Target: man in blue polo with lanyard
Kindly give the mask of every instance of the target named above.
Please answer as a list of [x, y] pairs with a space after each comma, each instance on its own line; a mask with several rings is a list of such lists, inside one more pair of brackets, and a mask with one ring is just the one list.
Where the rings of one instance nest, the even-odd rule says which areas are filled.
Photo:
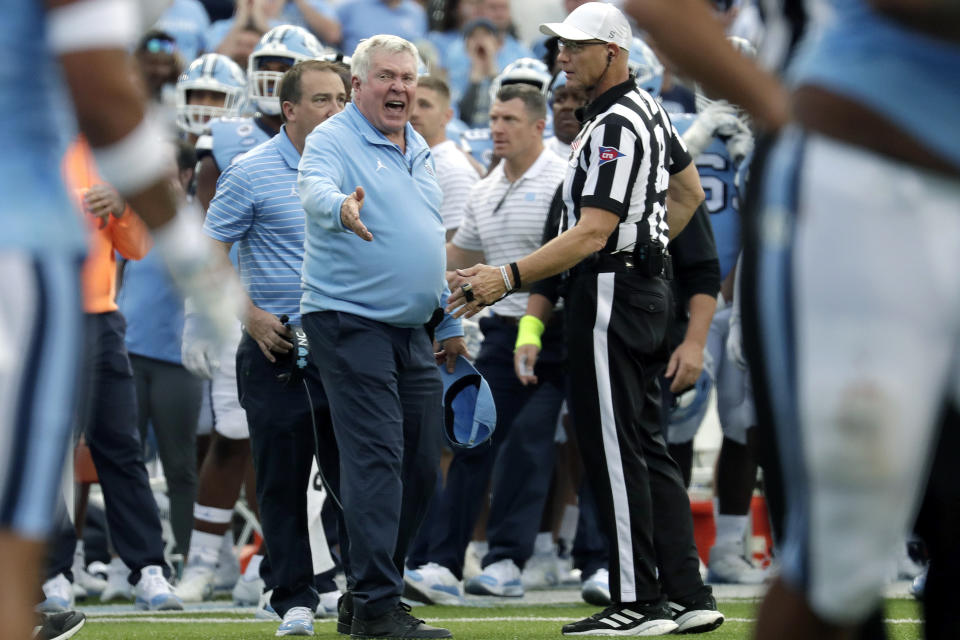
[[341, 499], [349, 545], [341, 538], [341, 549], [350, 549], [345, 562], [348, 590], [341, 605], [338, 629], [355, 637], [447, 638], [451, 632], [427, 626], [409, 614], [409, 607], [400, 602], [404, 558], [433, 491], [440, 454], [441, 384], [430, 333], [443, 346], [437, 357], [452, 373], [457, 354], [467, 354], [459, 321], [443, 317], [441, 308], [448, 294], [445, 278], [445, 231], [439, 211], [442, 197], [428, 145], [409, 123], [417, 86], [417, 48], [398, 36], [377, 35], [360, 43], [352, 57], [353, 102], [310, 134], [300, 164], [299, 189], [307, 219], [301, 309], [311, 351], [328, 394], [341, 462]]
[[[300, 273], [303, 254], [304, 214], [297, 191], [297, 169], [306, 136], [320, 123], [343, 109], [347, 93], [334, 63], [306, 59], [296, 64], [281, 78], [279, 93], [284, 124], [279, 133], [234, 161], [221, 175], [216, 193], [207, 212], [204, 229], [226, 256], [234, 242], [239, 242], [239, 270], [249, 296], [243, 320], [244, 334], [237, 352], [237, 379], [241, 403], [247, 415], [264, 538], [271, 562], [270, 576], [264, 576], [267, 589], [272, 589], [271, 605], [283, 619], [276, 635], [313, 635], [312, 621], [319, 599], [314, 583], [307, 525], [306, 491], [316, 442], [332, 448], [326, 399], [316, 369], [308, 366], [303, 372], [303, 384], [288, 386], [279, 377], [291, 369], [283, 362], [292, 356], [293, 339], [281, 316], [286, 316], [291, 324], [299, 324]], [[315, 436], [314, 419], [319, 426]]]

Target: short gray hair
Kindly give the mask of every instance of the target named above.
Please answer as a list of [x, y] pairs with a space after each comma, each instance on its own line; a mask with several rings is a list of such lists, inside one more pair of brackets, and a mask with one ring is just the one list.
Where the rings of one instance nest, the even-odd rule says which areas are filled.
[[360, 41], [351, 58], [351, 75], [360, 78], [361, 82], [366, 82], [370, 69], [371, 59], [374, 53], [383, 52], [391, 54], [402, 53], [408, 53], [413, 59], [416, 67], [420, 58], [416, 45], [398, 36], [381, 34]]

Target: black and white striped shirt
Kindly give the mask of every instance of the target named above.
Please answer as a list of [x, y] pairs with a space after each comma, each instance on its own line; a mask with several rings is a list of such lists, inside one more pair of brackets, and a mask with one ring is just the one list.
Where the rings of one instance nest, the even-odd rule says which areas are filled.
[[563, 189], [563, 198], [570, 226], [580, 219], [582, 207], [591, 207], [610, 211], [620, 217], [620, 225], [611, 235], [603, 251], [609, 253], [632, 250], [638, 238], [647, 237], [665, 247], [668, 241], [668, 227], [666, 217], [666, 196], [670, 175], [685, 169], [692, 162], [685, 146], [662, 106], [646, 92], [638, 88], [632, 78], [608, 90], [586, 107], [581, 132], [573, 142]]

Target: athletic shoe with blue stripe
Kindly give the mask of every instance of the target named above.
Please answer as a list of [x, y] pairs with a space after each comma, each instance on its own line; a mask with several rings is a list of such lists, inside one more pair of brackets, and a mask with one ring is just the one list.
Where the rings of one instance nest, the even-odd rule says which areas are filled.
[[465, 592], [475, 595], [488, 595], [504, 597], [522, 597], [524, 593], [521, 577], [521, 571], [511, 559], [503, 559], [485, 567], [481, 573], [467, 581], [465, 585]]
[[314, 635], [313, 624], [314, 611], [307, 607], [293, 607], [286, 612], [275, 634], [277, 636], [310, 636]]
[[141, 576], [135, 588], [135, 605], [137, 609], [154, 611], [165, 610], [183, 610], [182, 601], [175, 595], [160, 566], [156, 565], [151, 565], [141, 569]]
[[464, 603], [460, 583], [447, 567], [432, 562], [415, 569], [404, 569], [404, 597], [425, 604], [448, 605], [459, 605]]

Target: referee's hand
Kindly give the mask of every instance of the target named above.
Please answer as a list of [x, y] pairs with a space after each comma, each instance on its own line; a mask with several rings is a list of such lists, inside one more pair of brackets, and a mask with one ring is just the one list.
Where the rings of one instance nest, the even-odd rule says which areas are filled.
[[364, 240], [369, 241], [373, 241], [373, 236], [360, 219], [360, 211], [364, 203], [365, 193], [363, 187], [357, 186], [354, 192], [347, 197], [342, 204], [340, 214], [342, 223], [344, 227], [353, 231], [356, 235]]
[[666, 378], [671, 380], [670, 391], [675, 394], [679, 394], [693, 386], [699, 377], [703, 368], [703, 346], [688, 340], [684, 340], [671, 355], [665, 374]]

